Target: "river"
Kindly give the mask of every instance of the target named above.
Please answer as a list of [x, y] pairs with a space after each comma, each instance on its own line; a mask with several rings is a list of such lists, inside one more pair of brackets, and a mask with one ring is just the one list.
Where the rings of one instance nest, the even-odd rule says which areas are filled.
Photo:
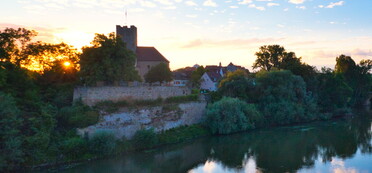
[[157, 172], [161, 173], [168, 172], [210, 173], [231, 172], [306, 172], [334, 172], [338, 173], [349, 172], [372, 172], [372, 112], [370, 111], [356, 111], [356, 116], [334, 121], [319, 122], [302, 125], [287, 127], [280, 127], [250, 131], [231, 135], [207, 137], [195, 140], [185, 143], [165, 146], [152, 151], [139, 152], [113, 158], [88, 162], [70, 169], [61, 171], [67, 173], [89, 173], [93, 172], [102, 173], [111, 172], [109, 173], [129, 172], [138, 173]]

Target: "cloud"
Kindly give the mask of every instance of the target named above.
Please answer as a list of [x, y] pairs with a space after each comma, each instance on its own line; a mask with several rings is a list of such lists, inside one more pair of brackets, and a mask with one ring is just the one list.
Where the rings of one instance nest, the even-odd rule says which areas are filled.
[[207, 47], [218, 47], [222, 46], [233, 47], [238, 47], [238, 48], [243, 46], [245, 47], [262, 45], [263, 44], [267, 44], [279, 41], [284, 39], [282, 38], [252, 38], [250, 39], [243, 39], [223, 40], [203, 40], [199, 39], [193, 40], [180, 47], [183, 48], [188, 48]]
[[185, 4], [189, 6], [198, 6], [195, 2], [191, 1], [186, 1]]
[[304, 6], [296, 6], [296, 8], [304, 10], [307, 8]]
[[336, 6], [342, 6], [344, 3], [344, 1], [338, 1], [340, 2], [332, 3], [334, 2], [331, 3], [327, 6], [324, 8], [332, 8]]
[[156, 4], [152, 3], [154, 2], [148, 1], [140, 1], [140, 4], [144, 7], [148, 7], [152, 8], [156, 7]]
[[277, 3], [267, 3], [267, 6], [271, 7], [274, 6], [279, 6], [281, 4]]
[[206, 0], [203, 4], [204, 6], [217, 7], [217, 4], [212, 0]]
[[0, 28], [1, 30], [7, 28], [25, 28], [30, 30], [34, 30], [38, 33], [36, 37], [32, 40], [35, 41], [43, 41], [49, 43], [55, 43], [56, 39], [55, 37], [55, 33], [62, 32], [63, 32], [67, 30], [66, 28], [51, 28], [35, 26], [27, 26], [15, 24], [9, 23], [0, 23]]
[[258, 10], [263, 11], [265, 10], [265, 7], [259, 6], [254, 5], [256, 4], [251, 4], [250, 3], [249, 8], [254, 8]]
[[301, 4], [305, 2], [305, 0], [290, 0], [287, 2], [291, 3], [296, 4]]
[[153, 1], [158, 2], [164, 5], [172, 5], [173, 3], [171, 1], [167, 0], [155, 0]]
[[243, 4], [243, 5], [252, 3], [252, 0], [244, 0], [240, 2], [239, 3], [239, 4]]
[[185, 16], [191, 18], [196, 18], [198, 16], [195, 14], [189, 14]]

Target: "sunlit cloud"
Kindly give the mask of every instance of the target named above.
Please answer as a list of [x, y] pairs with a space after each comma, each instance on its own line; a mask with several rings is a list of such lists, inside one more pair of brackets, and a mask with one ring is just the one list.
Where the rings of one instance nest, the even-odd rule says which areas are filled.
[[160, 3], [164, 5], [172, 5], [173, 3], [171, 1], [167, 0], [153, 0]]
[[147, 7], [152, 8], [156, 7], [156, 4], [150, 1], [140, 1], [140, 3], [143, 7]]
[[289, 0], [289, 3], [297, 4], [301, 4], [305, 2], [305, 0]]
[[244, 46], [245, 47], [253, 45], [260, 45], [268, 43], [276, 42], [284, 39], [282, 38], [252, 38], [250, 39], [244, 39], [224, 40], [203, 40], [199, 39], [193, 40], [182, 46], [182, 48], [186, 48], [205, 47], [218, 47], [222, 46], [233, 47], [240, 47]]
[[254, 8], [258, 10], [263, 11], [265, 10], [265, 7], [259, 6], [254, 5], [256, 4], [251, 4], [250, 3], [249, 8]]
[[208, 0], [204, 1], [203, 5], [206, 6], [213, 7], [217, 7], [217, 4], [212, 0]]
[[198, 16], [195, 14], [188, 14], [190, 15], [186, 15], [186, 17], [192, 18], [196, 18]]
[[243, 4], [243, 5], [252, 3], [252, 0], [244, 0], [240, 2], [239, 3], [239, 4]]
[[332, 3], [331, 3], [324, 8], [332, 8], [336, 6], [342, 6], [344, 3], [344, 1], [338, 1], [340, 2]]
[[189, 6], [197, 6], [197, 4], [195, 2], [191, 1], [186, 1], [185, 4]]
[[305, 10], [306, 8], [306, 6], [296, 6], [297, 9], [300, 9]]
[[274, 6], [279, 6], [281, 4], [277, 3], [267, 3], [267, 6], [271, 7]]

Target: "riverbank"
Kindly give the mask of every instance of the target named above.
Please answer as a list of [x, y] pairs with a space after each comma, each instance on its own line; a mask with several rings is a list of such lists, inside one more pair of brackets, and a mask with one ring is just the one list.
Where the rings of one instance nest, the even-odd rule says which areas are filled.
[[[371, 138], [370, 134], [371, 112], [367, 113], [358, 111], [356, 116], [343, 119], [339, 118], [326, 121], [321, 121], [258, 129], [226, 135], [213, 135], [209, 134], [201, 138], [196, 137], [191, 140], [183, 141], [174, 145], [159, 145], [149, 150], [127, 152], [120, 155], [114, 155], [87, 162], [79, 163], [82, 164], [71, 169], [58, 169], [58, 171], [67, 172], [87, 172], [87, 170], [94, 170], [98, 172], [131, 172], [186, 172], [190, 170], [195, 170], [203, 168], [207, 164], [211, 162], [218, 166], [224, 167], [224, 172], [235, 172], [246, 167], [249, 161], [255, 160], [255, 168], [275, 172], [295, 172], [305, 166], [303, 169], [312, 170], [309, 166], [315, 163], [311, 164], [302, 160], [305, 157], [313, 160], [317, 158], [310, 153], [319, 154], [327, 154], [327, 158], [332, 158], [332, 156], [341, 156], [337, 158], [352, 157], [356, 151], [354, 145], [361, 147], [367, 145]], [[268, 158], [272, 164], [267, 164], [261, 160], [269, 155], [273, 157]], [[316, 150], [318, 147], [335, 152], [325, 153]], [[314, 169], [319, 169], [320, 162], [316, 161]], [[277, 153], [272, 156], [271, 152]], [[286, 142], [281, 141], [286, 138]]]
[[[93, 156], [86, 158], [77, 160], [61, 162], [57, 163], [48, 163], [36, 166], [30, 167], [25, 168], [25, 171], [31, 169], [35, 171], [58, 171], [71, 168], [85, 163], [98, 160], [107, 159], [114, 157], [119, 157], [138, 152], [153, 152], [165, 146], [193, 141], [201, 138], [215, 136], [227, 136], [250, 132], [254, 133], [260, 130], [269, 130], [274, 128], [289, 127], [293, 127], [305, 125], [317, 122], [335, 122], [341, 119], [346, 118], [350, 118], [350, 114], [343, 116], [339, 116], [335, 118], [328, 120], [320, 120], [308, 122], [288, 124], [289, 125], [276, 126], [261, 128], [257, 128], [252, 130], [246, 131], [241, 131], [236, 133], [232, 133], [227, 135], [214, 135], [204, 126], [200, 125], [185, 126], [172, 129], [166, 131], [162, 133], [157, 134], [150, 131], [145, 131], [145, 133], [149, 133], [146, 138], [144, 134], [141, 139], [137, 139], [120, 141], [117, 144], [115, 152], [109, 155]], [[151, 139], [155, 139], [148, 136], [153, 136], [158, 142], [152, 143]]]
[[136, 136], [131, 140], [127, 140], [125, 139], [118, 141], [114, 152], [108, 155], [91, 155], [91, 157], [84, 158], [76, 160], [67, 161], [61, 162], [45, 163], [40, 165], [27, 167], [20, 171], [32, 170], [37, 171], [47, 170], [48, 171], [53, 171], [65, 169], [87, 162], [126, 154], [141, 151], [151, 151], [166, 145], [175, 144], [197, 139], [202, 137], [211, 136], [211, 133], [206, 128], [199, 124], [199, 125], [184, 126], [176, 128], [171, 129], [158, 134], [150, 130], [143, 130], [141, 136], [137, 137]]

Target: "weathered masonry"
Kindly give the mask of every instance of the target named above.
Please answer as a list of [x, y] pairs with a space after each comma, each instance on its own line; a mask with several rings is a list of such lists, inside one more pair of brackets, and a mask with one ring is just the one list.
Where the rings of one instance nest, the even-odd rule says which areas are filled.
[[73, 100], [76, 101], [80, 99], [85, 104], [91, 106], [95, 105], [97, 103], [104, 101], [111, 101], [115, 102], [125, 100], [153, 100], [159, 98], [163, 98], [163, 99], [176, 96], [180, 96], [187, 95], [191, 94], [191, 89], [184, 87], [179, 87], [157, 86], [150, 86], [152, 87], [146, 86], [135, 87], [113, 86], [105, 86], [103, 87], [79, 87], [74, 89]]
[[78, 134], [83, 136], [84, 135], [92, 136], [94, 134], [98, 131], [108, 131], [113, 133], [117, 138], [121, 138], [124, 136], [129, 139], [139, 130], [144, 129], [154, 128], [155, 132], [159, 132], [178, 127], [186, 125], [189, 125], [201, 123], [206, 110], [207, 102], [191, 102], [187, 103], [183, 103], [178, 105], [174, 108], [170, 109], [165, 109], [166, 106], [162, 106], [148, 107], [134, 110], [130, 110], [102, 116], [97, 124], [84, 128], [78, 130]]

